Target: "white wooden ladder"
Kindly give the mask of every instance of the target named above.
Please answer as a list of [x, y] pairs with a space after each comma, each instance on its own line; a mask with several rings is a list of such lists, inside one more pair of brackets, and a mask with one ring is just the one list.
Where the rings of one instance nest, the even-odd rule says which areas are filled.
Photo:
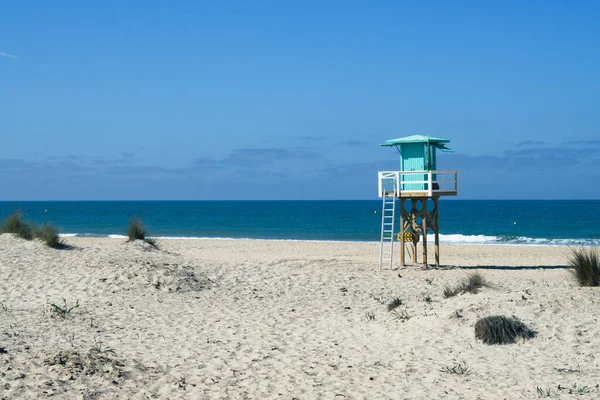
[[381, 272], [384, 262], [389, 264], [389, 269], [392, 270], [393, 258], [394, 236], [395, 206], [396, 202], [395, 191], [383, 191], [382, 220], [381, 236], [380, 249], [380, 258], [379, 267]]

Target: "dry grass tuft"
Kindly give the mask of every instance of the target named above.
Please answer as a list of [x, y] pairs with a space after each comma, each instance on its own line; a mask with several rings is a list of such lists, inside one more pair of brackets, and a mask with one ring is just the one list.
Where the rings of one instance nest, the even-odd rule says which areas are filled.
[[35, 236], [36, 230], [33, 224], [22, 219], [22, 212], [19, 210], [8, 216], [4, 221], [2, 228], [2, 233], [11, 233], [16, 235], [24, 239], [28, 240], [32, 240]]
[[486, 281], [483, 277], [479, 272], [476, 272], [471, 274], [456, 287], [452, 288], [448, 285], [444, 290], [444, 297], [447, 298], [455, 296], [459, 294], [470, 293], [474, 294], [478, 293], [480, 289], [488, 285]]
[[388, 303], [387, 307], [388, 311], [391, 311], [399, 307], [403, 304], [401, 299], [398, 297], [394, 297], [396, 298], [392, 298], [392, 300]]
[[528, 339], [536, 337], [536, 332], [531, 329], [526, 325], [514, 317], [498, 316], [490, 316], [478, 320], [475, 325], [475, 336], [486, 344], [511, 344], [516, 342], [518, 338]]
[[48, 246], [52, 248], [59, 249], [66, 247], [64, 243], [61, 239], [59, 235], [59, 231], [53, 226], [49, 224], [43, 226], [37, 231], [36, 236], [41, 240]]
[[587, 247], [589, 248], [582, 247], [577, 249], [571, 249], [571, 253], [568, 262], [572, 272], [580, 286], [600, 286], [600, 253], [598, 248]]
[[140, 217], [134, 217], [130, 218], [128, 230], [128, 243], [137, 240], [141, 240], [145, 242], [155, 249], [159, 249], [156, 239], [146, 237], [147, 233], [144, 225]]
[[130, 219], [129, 223], [128, 232], [128, 241], [144, 240], [146, 236], [146, 231], [142, 221], [140, 217], [135, 217]]
[[38, 238], [48, 246], [57, 249], [68, 248], [60, 238], [58, 229], [50, 224], [42, 225], [44, 226], [38, 228], [35, 223], [23, 220], [21, 211], [19, 210], [8, 216], [3, 223], [0, 233], [11, 233], [27, 240], [33, 240], [34, 238]]

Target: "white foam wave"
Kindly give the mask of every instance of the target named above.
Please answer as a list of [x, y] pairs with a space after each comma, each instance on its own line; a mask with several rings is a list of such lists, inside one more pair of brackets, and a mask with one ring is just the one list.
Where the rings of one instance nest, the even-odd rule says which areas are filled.
[[[449, 234], [440, 234], [440, 243], [455, 244], [484, 244], [493, 242], [498, 240], [498, 238], [494, 236], [476, 235]], [[433, 243], [434, 239], [434, 234], [428, 234], [427, 239], [428, 243]]]
[[[600, 239], [589, 240], [572, 238], [559, 238], [555, 239], [523, 237], [519, 236], [498, 236], [476, 235], [450, 234], [440, 234], [440, 243], [444, 244], [477, 245], [515, 245], [556, 246], [575, 246], [579, 245], [594, 246], [600, 246]], [[364, 240], [354, 241], [350, 240], [304, 239], [280, 239], [240, 237], [236, 238], [232, 237], [183, 236], [156, 236], [152, 239], [165, 240], [241, 240], [264, 241], [285, 241], [289, 242], [293, 241], [308, 242], [330, 242], [334, 243], [341, 242], [379, 242], [379, 240]], [[64, 238], [71, 237], [106, 237], [114, 239], [127, 239], [126, 235], [118, 234], [102, 235], [98, 235], [86, 233], [65, 233], [59, 235]], [[434, 243], [434, 234], [427, 234], [427, 240], [429, 244]]]
[[[447, 244], [482, 244], [505, 245], [525, 245], [548, 246], [562, 246], [585, 245], [597, 246], [600, 245], [600, 240], [589, 240], [570, 238], [558, 238], [554, 239], [542, 238], [534, 238], [519, 236], [490, 236], [482, 235], [440, 234], [440, 243]], [[434, 239], [434, 234], [427, 234], [428, 243], [433, 243]]]

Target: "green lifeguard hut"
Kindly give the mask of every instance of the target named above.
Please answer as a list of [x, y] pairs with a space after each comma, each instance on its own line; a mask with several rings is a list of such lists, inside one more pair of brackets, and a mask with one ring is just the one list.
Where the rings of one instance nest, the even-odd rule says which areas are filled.
[[[417, 264], [417, 243], [422, 237], [423, 256], [422, 263], [427, 266], [427, 232], [431, 230], [435, 236], [435, 253], [436, 265], [439, 265], [438, 201], [440, 196], [454, 196], [458, 194], [458, 171], [437, 170], [437, 151], [452, 152], [446, 145], [450, 141], [446, 139], [422, 135], [414, 135], [405, 137], [388, 140], [380, 146], [389, 147], [395, 147], [400, 155], [400, 171], [379, 171], [378, 176], [378, 194], [383, 200], [383, 204], [380, 255], [380, 269], [387, 260], [391, 270], [393, 262], [394, 230], [396, 199], [400, 200], [400, 231], [397, 239], [401, 244], [401, 264], [405, 266], [405, 242], [412, 243], [413, 263]], [[433, 204], [428, 209], [428, 203]]]

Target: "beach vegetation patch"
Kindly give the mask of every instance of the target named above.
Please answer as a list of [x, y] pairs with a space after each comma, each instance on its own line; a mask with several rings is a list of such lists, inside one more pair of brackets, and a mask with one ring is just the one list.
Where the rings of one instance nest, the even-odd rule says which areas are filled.
[[43, 242], [49, 247], [57, 249], [64, 248], [65, 246], [64, 242], [60, 238], [58, 229], [48, 223], [37, 230], [36, 235]]
[[536, 390], [538, 398], [547, 398], [551, 397], [551, 392], [550, 388], [545, 388], [545, 389], [538, 386], [536, 386]]
[[94, 339], [94, 345], [90, 350], [90, 352], [93, 352], [97, 354], [112, 354], [113, 356], [117, 356], [117, 354], [115, 350], [114, 349], [107, 346], [102, 346], [102, 342], [101, 341], [97, 341], [95, 337]]
[[520, 338], [527, 340], [535, 337], [537, 333], [515, 317], [497, 316], [490, 316], [478, 320], [475, 325], [475, 334], [476, 338], [482, 340], [483, 343], [491, 345], [496, 344], [510, 344], [514, 343]]
[[146, 236], [146, 230], [140, 217], [134, 217], [129, 219], [128, 236], [128, 241], [145, 240]]
[[61, 351], [54, 355], [49, 357], [42, 362], [46, 365], [53, 366], [61, 371], [61, 375], [71, 376], [74, 381], [86, 376], [96, 376], [109, 382], [118, 383], [115, 379], [126, 379], [130, 377], [130, 373], [126, 371], [124, 362], [115, 358], [113, 352], [97, 352], [92, 348], [87, 354], [80, 354], [75, 351]]
[[554, 370], [560, 373], [569, 374], [577, 373], [581, 373], [581, 368], [578, 364], [576, 368], [569, 367], [565, 368], [556, 368], [555, 366]]
[[450, 286], [446, 286], [443, 293], [444, 297], [447, 298], [453, 297], [460, 293], [460, 292], [459, 288], [451, 288]]
[[440, 369], [440, 371], [446, 373], [454, 375], [467, 375], [471, 372], [471, 368], [469, 368], [464, 362], [462, 363], [454, 364], [450, 366], [445, 366]]
[[14, 213], [5, 218], [2, 227], [2, 231], [5, 233], [10, 233], [17, 234], [23, 223], [22, 218], [22, 213], [19, 211], [15, 211]]
[[6, 218], [3, 223], [1, 232], [14, 234], [24, 239], [28, 240], [32, 240], [35, 236], [35, 226], [30, 222], [23, 220], [22, 216], [22, 212], [19, 210], [13, 213]]
[[445, 298], [453, 297], [459, 294], [470, 293], [474, 294], [478, 293], [481, 288], [488, 286], [487, 282], [484, 278], [478, 271], [474, 273], [470, 274], [467, 278], [460, 282], [460, 284], [454, 288], [446, 286], [443, 293]]
[[397, 309], [396, 309], [392, 311], [391, 314], [394, 318], [395, 319], [401, 322], [404, 322], [408, 321], [411, 317], [405, 309], [401, 311]]
[[374, 321], [375, 319], [375, 313], [374, 313], [370, 311], [365, 314], [365, 319], [368, 321]]
[[155, 249], [159, 249], [156, 239], [147, 237], [147, 232], [143, 222], [140, 217], [133, 217], [129, 219], [128, 236], [128, 243], [137, 240], [141, 240], [143, 241]]
[[[584, 386], [580, 386], [575, 383], [570, 387], [566, 387], [559, 384], [557, 388], [560, 391], [566, 391], [570, 394], [574, 394], [581, 395], [585, 394], [590, 393], [589, 386], [585, 385]], [[600, 385], [596, 385], [597, 390], [600, 386]]]
[[28, 240], [33, 240], [34, 238], [38, 238], [48, 246], [56, 249], [69, 248], [61, 239], [58, 230], [50, 224], [46, 224], [40, 227], [29, 221], [23, 220], [22, 216], [22, 212], [18, 210], [6, 218], [3, 223], [1, 228], [0, 233], [9, 233], [14, 234], [21, 238]]
[[398, 297], [395, 297], [391, 299], [391, 300], [387, 305], [388, 312], [389, 311], [391, 311], [399, 307], [403, 304], [402, 300]]
[[572, 272], [580, 286], [600, 286], [600, 253], [598, 248], [590, 247], [579, 248], [571, 249], [571, 254], [568, 260], [568, 262]]
[[160, 249], [159, 248], [158, 244], [155, 238], [145, 238], [144, 241], [149, 245], [156, 249]]
[[67, 306], [66, 298], [65, 300], [63, 297], [63, 306], [60, 306], [54, 303], [50, 304], [51, 308], [51, 310], [54, 314], [55, 315], [63, 319], [66, 319], [71, 313], [74, 309], [79, 307], [79, 303], [78, 299], [77, 302], [72, 306], [71, 307]]

